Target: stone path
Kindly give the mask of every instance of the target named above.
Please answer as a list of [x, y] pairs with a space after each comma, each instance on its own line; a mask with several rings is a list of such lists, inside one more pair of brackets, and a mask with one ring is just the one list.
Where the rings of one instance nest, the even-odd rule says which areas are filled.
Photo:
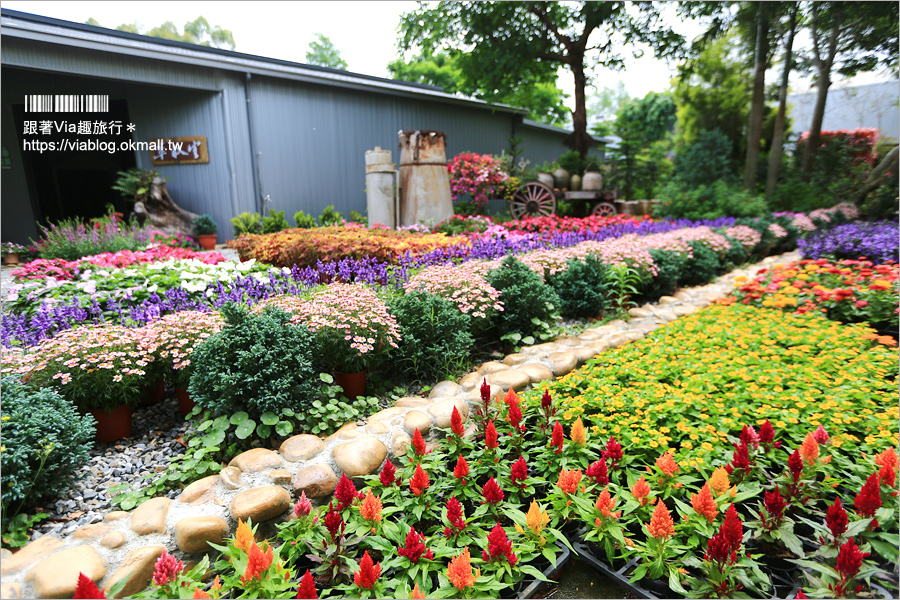
[[260, 525], [260, 535], [272, 537], [277, 523], [286, 519], [296, 498], [304, 491], [308, 497], [323, 500], [332, 495], [341, 472], [353, 478], [378, 471], [384, 462], [404, 456], [416, 428], [434, 445], [442, 438], [434, 428], [448, 428], [454, 406], [465, 419], [480, 402], [479, 384], [486, 378], [494, 395], [512, 388], [519, 390], [568, 373], [600, 352], [640, 339], [655, 329], [706, 306], [729, 292], [737, 275], [752, 276], [759, 267], [801, 259], [797, 252], [764, 259], [761, 263], [731, 272], [707, 285], [683, 290], [654, 304], [631, 309], [631, 321], [618, 320], [589, 329], [577, 336], [563, 336], [551, 342], [527, 347], [498, 361], [489, 361], [456, 382], [444, 380], [432, 389], [428, 398], [408, 397], [364, 420], [348, 423], [326, 438], [303, 434], [287, 439], [277, 451], [259, 448], [237, 455], [220, 474], [201, 479], [185, 488], [176, 500], [161, 496], [146, 501], [131, 512], [111, 511], [102, 522], [83, 527], [62, 539], [48, 536], [35, 540], [13, 555], [5, 549], [0, 552], [0, 598], [61, 598], [73, 596], [78, 572], [83, 572], [106, 590], [133, 571], [123, 595], [135, 594], [150, 583], [155, 563], [164, 549], [191, 565], [210, 549], [209, 545], [232, 535], [239, 519], [251, 519]]

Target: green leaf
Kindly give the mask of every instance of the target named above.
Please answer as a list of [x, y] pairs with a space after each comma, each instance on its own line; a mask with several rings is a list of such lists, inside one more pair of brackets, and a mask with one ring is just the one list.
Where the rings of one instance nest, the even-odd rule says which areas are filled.
[[247, 412], [243, 411], [239, 411], [231, 415], [230, 419], [230, 423], [236, 425], [248, 420], [249, 416]]
[[264, 425], [271, 426], [277, 424], [279, 420], [278, 416], [274, 413], [270, 411], [265, 411], [260, 417], [260, 419]]
[[256, 423], [250, 419], [244, 419], [238, 426], [234, 434], [241, 440], [245, 439], [251, 435], [256, 427]]
[[280, 436], [285, 437], [289, 435], [293, 432], [293, 424], [288, 421], [279, 421], [275, 428], [276, 433]]
[[552, 580], [550, 580], [534, 567], [530, 565], [524, 565], [521, 569], [522, 572], [527, 573], [540, 580], [548, 582]]
[[320, 373], [319, 377], [321, 381], [327, 384], [331, 384], [335, 381], [332, 375], [327, 373]]
[[260, 423], [256, 428], [256, 432], [259, 437], [264, 438], [268, 438], [271, 434], [271, 430], [270, 426], [262, 423]]

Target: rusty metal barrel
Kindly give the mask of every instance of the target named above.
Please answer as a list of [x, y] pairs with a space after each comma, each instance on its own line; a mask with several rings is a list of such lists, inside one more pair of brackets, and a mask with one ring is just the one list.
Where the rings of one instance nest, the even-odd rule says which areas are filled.
[[453, 205], [451, 197], [446, 155], [446, 136], [443, 132], [415, 130], [399, 131], [400, 160], [399, 167], [399, 224], [403, 226], [417, 224], [425, 224], [430, 226], [449, 218], [453, 215]]

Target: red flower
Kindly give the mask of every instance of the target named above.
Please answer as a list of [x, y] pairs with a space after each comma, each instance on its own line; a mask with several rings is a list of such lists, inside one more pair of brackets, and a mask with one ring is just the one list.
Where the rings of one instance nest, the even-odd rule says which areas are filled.
[[308, 568], [301, 580], [296, 598], [306, 600], [317, 600], [318, 598], [315, 585], [315, 582]]
[[[783, 511], [786, 507], [786, 503], [780, 492], [779, 486], [774, 491], [765, 493], [764, 498], [764, 506], [769, 518], [764, 520], [764, 525], [771, 529], [777, 527], [782, 521], [784, 517]], [[772, 523], [767, 522], [771, 519]]]
[[794, 597], [798, 600], [808, 600], [808, 597], [803, 593], [802, 589], [799, 589], [796, 596]]
[[81, 572], [80, 571], [77, 582], [74, 599], [106, 599], [107, 597], [103, 591], [99, 589], [93, 581]]
[[767, 450], [771, 448], [777, 448], [781, 446], [781, 442], [775, 442], [774, 440], [775, 432], [773, 427], [768, 419], [760, 426], [759, 435], [759, 441]]
[[541, 402], [541, 409], [549, 416], [552, 405], [552, 400], [549, 391], [545, 390], [544, 394], [542, 395]]
[[743, 471], [744, 475], [748, 475], [751, 470], [751, 464], [748, 445], [742, 441], [740, 445], [735, 445], [735, 449], [732, 462], [728, 465], [725, 468], [729, 475], [738, 470]]
[[451, 429], [453, 433], [458, 436], [462, 436], [464, 433], [464, 429], [462, 419], [460, 414], [456, 406], [454, 405], [452, 414], [451, 415]]
[[257, 578], [272, 565], [273, 558], [273, 549], [266, 544], [267, 549], [265, 552], [255, 543], [253, 543], [248, 553], [248, 561], [245, 573], [241, 578], [241, 582], [245, 584]]
[[813, 438], [815, 439], [818, 444], [823, 445], [827, 443], [830, 438], [829, 434], [827, 432], [821, 424], [820, 424], [813, 434]]
[[736, 552], [731, 550], [731, 546], [723, 533], [720, 532], [709, 539], [705, 559], [718, 564], [720, 571], [726, 563], [733, 564], [737, 558]]
[[386, 487], [393, 485], [395, 478], [395, 468], [392, 462], [389, 459], [385, 464], [381, 472], [379, 479], [382, 485]]
[[527, 465], [522, 455], [514, 462], [511, 468], [510, 477], [514, 485], [519, 485], [518, 481], [524, 481], [527, 477]]
[[[876, 510], [881, 507], [882, 503], [880, 492], [880, 481], [878, 475], [874, 473], [868, 477], [855, 499], [854, 504], [859, 514], [866, 517], [874, 517]], [[877, 527], [877, 521], [873, 521], [872, 528]]]
[[482, 491], [485, 503], [496, 505], [504, 499], [504, 493], [492, 476], [483, 487]]
[[659, 501], [656, 506], [653, 514], [647, 528], [649, 535], [657, 539], [667, 539], [675, 535], [674, 524], [671, 515], [663, 501]]
[[463, 456], [459, 454], [458, 460], [454, 469], [453, 472], [454, 477], [460, 480], [464, 485], [465, 479], [469, 474], [469, 467], [467, 462]]
[[760, 438], [752, 426], [744, 425], [739, 437], [743, 445], [750, 446], [757, 448], [760, 442]]
[[183, 562], [177, 559], [164, 550], [162, 554], [156, 562], [153, 575], [153, 583], [157, 586], [163, 586], [170, 582], [175, 580], [177, 575], [184, 569]]
[[485, 407], [485, 417], [488, 413], [488, 408], [490, 400], [490, 385], [486, 381], [486, 377], [480, 387], [480, 392], [482, 401]]
[[558, 454], [562, 453], [564, 441], [564, 434], [563, 429], [559, 421], [556, 421], [552, 433], [551, 442], [550, 447], [556, 447], [556, 453]]
[[828, 509], [826, 513], [826, 524], [836, 542], [847, 530], [848, 524], [848, 517], [846, 512], [842, 505], [840, 498], [837, 498], [833, 504]]
[[592, 463], [585, 472], [585, 475], [590, 478], [596, 483], [602, 486], [606, 486], [609, 482], [607, 466], [605, 460], [601, 458], [601, 459]]
[[724, 521], [720, 529], [720, 532], [729, 544], [729, 548], [734, 552], [739, 552], [743, 538], [743, 532], [742, 523], [733, 504], [731, 504], [726, 512]]
[[343, 533], [345, 526], [341, 515], [333, 509], [331, 502], [329, 508], [324, 520], [324, 523], [331, 536], [333, 541], [336, 541]]
[[418, 429], [415, 429], [412, 442], [414, 452], [418, 456], [423, 456], [428, 453], [424, 440], [421, 433]]
[[447, 510], [447, 518], [449, 523], [458, 531], [460, 531], [465, 528], [466, 524], [465, 522], [463, 508], [460, 502], [453, 496], [448, 501], [446, 506]]
[[498, 522], [488, 535], [488, 546], [487, 550], [483, 550], [482, 558], [486, 563], [499, 558], [505, 558], [511, 566], [517, 564], [518, 558], [512, 550], [511, 544], [502, 526]]
[[366, 549], [363, 557], [360, 562], [360, 570], [354, 574], [354, 582], [358, 587], [371, 590], [380, 576], [381, 572], [380, 562], [373, 565], [373, 562]]
[[398, 553], [402, 556], [407, 558], [416, 564], [423, 555], [429, 560], [433, 558], [433, 552], [425, 547], [425, 536], [417, 532], [413, 526], [405, 539], [406, 546], [398, 548]]
[[523, 415], [520, 407], [520, 403], [517, 397], [511, 397], [508, 402], [509, 409], [508, 412], [508, 416], [511, 427], [515, 430], [524, 430], [524, 426], [520, 425]]
[[485, 447], [489, 449], [494, 449], [498, 447], [498, 436], [494, 425], [492, 420], [488, 420], [488, 421], [485, 427]]
[[881, 468], [879, 472], [879, 477], [881, 481], [882, 485], [890, 487], [896, 487], [896, 473], [893, 468], [888, 464], [884, 464]]
[[334, 496], [338, 503], [337, 511], [342, 511], [346, 508], [350, 507], [357, 498], [357, 491], [351, 480], [343, 473], [335, 489]]
[[795, 450], [788, 459], [788, 467], [793, 479], [794, 483], [796, 483], [801, 479], [803, 468], [803, 461], [798, 450]]
[[839, 597], [844, 597], [847, 586], [850, 582], [858, 573], [862, 565], [863, 561], [870, 553], [862, 553], [857, 546], [851, 537], [846, 543], [841, 546], [837, 559], [835, 568], [840, 577], [840, 581], [834, 589], [834, 590]]
[[422, 468], [420, 464], [417, 463], [416, 469], [412, 478], [410, 478], [409, 483], [411, 489], [417, 498], [424, 490], [428, 488], [430, 483], [428, 475]]
[[609, 469], [616, 470], [618, 466], [617, 462], [623, 458], [623, 451], [621, 445], [611, 436], [608, 441], [602, 456], [603, 459], [609, 461]]

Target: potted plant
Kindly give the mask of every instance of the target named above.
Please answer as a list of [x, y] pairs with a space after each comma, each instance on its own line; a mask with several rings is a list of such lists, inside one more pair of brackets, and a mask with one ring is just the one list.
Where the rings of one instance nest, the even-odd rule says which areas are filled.
[[218, 227], [216, 223], [210, 215], [205, 214], [195, 218], [193, 222], [193, 232], [197, 238], [199, 244], [205, 250], [213, 250], [215, 247]]
[[19, 263], [22, 255], [27, 249], [25, 247], [18, 244], [7, 242], [0, 244], [0, 253], [2, 253], [2, 258], [3, 264], [11, 265], [15, 265]]

